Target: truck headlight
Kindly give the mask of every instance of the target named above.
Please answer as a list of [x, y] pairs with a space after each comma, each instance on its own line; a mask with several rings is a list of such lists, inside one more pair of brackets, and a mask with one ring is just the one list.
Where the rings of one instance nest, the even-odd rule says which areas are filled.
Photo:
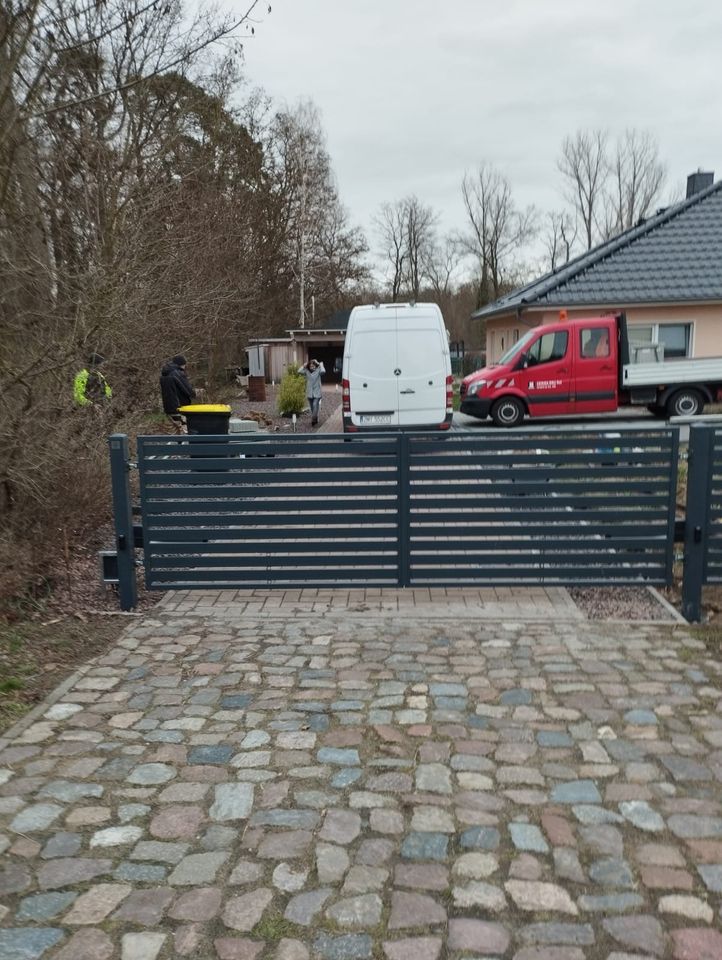
[[479, 392], [486, 386], [487, 382], [486, 380], [481, 380], [471, 383], [467, 391], [467, 396], [471, 396], [475, 395]]

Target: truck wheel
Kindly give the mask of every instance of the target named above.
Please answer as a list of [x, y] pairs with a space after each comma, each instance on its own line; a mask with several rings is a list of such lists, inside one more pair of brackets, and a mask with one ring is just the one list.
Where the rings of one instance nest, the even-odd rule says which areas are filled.
[[703, 397], [696, 390], [690, 389], [683, 389], [672, 395], [667, 402], [666, 408], [668, 416], [673, 416], [684, 417], [695, 416], [701, 413], [704, 405]]
[[506, 397], [497, 401], [493, 406], [491, 410], [491, 417], [496, 426], [501, 427], [514, 427], [521, 423], [525, 415], [525, 411], [521, 402], [516, 397]]

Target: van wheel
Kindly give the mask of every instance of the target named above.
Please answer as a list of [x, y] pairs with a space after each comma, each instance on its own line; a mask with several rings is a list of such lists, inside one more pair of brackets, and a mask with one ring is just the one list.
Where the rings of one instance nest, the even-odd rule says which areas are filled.
[[521, 423], [524, 418], [525, 412], [524, 408], [521, 402], [514, 397], [506, 397], [497, 401], [493, 406], [491, 412], [491, 416], [494, 423], [500, 427], [514, 427]]
[[666, 407], [668, 416], [687, 417], [699, 415], [702, 411], [704, 404], [703, 398], [696, 390], [690, 389], [682, 389], [674, 394], [668, 399]]

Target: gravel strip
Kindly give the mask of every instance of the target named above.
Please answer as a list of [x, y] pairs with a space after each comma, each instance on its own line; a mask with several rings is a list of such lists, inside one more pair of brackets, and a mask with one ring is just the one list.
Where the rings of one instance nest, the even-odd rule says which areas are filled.
[[673, 621], [672, 615], [649, 590], [643, 587], [617, 587], [581, 588], [571, 587], [569, 591], [570, 596], [590, 620], [662, 621], [667, 622]]

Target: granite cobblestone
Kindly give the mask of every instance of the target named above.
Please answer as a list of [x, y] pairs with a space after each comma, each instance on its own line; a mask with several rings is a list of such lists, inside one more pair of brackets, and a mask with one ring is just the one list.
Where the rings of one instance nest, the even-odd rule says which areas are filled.
[[453, 620], [436, 615], [432, 590], [423, 616], [396, 619], [384, 605], [371, 617], [356, 609], [349, 591], [348, 615], [318, 617], [292, 590], [275, 615], [239, 607], [220, 590], [177, 595], [128, 627], [118, 643], [13, 740], [0, 741], [0, 958], [11, 960], [164, 960], [172, 956], [227, 960], [430, 960], [466, 954], [506, 960], [608, 960], [641, 956], [673, 960], [722, 959], [722, 669], [685, 625], [601, 624], [577, 620], [477, 620], [456, 610]]

